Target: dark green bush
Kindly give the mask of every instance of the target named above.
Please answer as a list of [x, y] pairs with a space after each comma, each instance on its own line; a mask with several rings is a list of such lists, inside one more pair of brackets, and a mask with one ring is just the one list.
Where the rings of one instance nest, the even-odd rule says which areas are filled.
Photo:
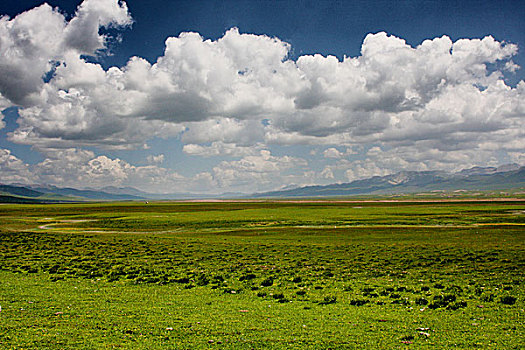
[[418, 305], [426, 305], [428, 304], [428, 300], [424, 298], [420, 297], [415, 300], [415, 304]]
[[512, 296], [505, 296], [500, 299], [501, 303], [509, 305], [514, 305], [517, 300], [518, 299]]
[[284, 299], [285, 297], [283, 293], [274, 293], [272, 297], [275, 299]]
[[456, 309], [467, 307], [467, 302], [465, 301], [459, 301], [452, 303], [447, 306], [447, 309], [454, 310], [458, 310]]
[[239, 281], [248, 281], [256, 278], [256, 275], [252, 273], [247, 273], [249, 274], [243, 275], [240, 277], [239, 276]]
[[302, 278], [299, 276], [295, 276], [292, 280], [293, 283], [298, 283], [302, 282]]
[[323, 302], [322, 300], [319, 304], [324, 305], [333, 304], [337, 302], [337, 297], [332, 295], [328, 295], [323, 298]]
[[485, 302], [493, 302], [494, 300], [494, 295], [491, 293], [487, 293], [489, 294], [483, 294], [480, 299]]
[[271, 277], [269, 277], [265, 279], [261, 282], [261, 286], [268, 287], [268, 286], [272, 286], [274, 282], [273, 278]]
[[354, 299], [350, 300], [350, 305], [357, 306], [361, 306], [367, 304], [369, 301], [366, 299]]

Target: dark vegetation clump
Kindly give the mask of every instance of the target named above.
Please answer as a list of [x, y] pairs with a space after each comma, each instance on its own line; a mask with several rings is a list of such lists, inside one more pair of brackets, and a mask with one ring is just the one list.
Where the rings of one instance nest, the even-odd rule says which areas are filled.
[[447, 309], [452, 310], [458, 310], [458, 309], [467, 307], [467, 302], [465, 301], [456, 301], [458, 302], [449, 303], [451, 304], [447, 305]]
[[500, 302], [507, 305], [512, 305], [516, 303], [517, 300], [518, 299], [512, 296], [503, 296], [505, 297], [501, 297]]
[[353, 299], [351, 300], [350, 301], [350, 305], [357, 306], [362, 306], [370, 302], [366, 299]]
[[427, 305], [429, 303], [428, 300], [422, 297], [420, 297], [415, 299], [415, 304], [418, 305]]
[[496, 299], [495, 298], [494, 294], [490, 293], [486, 293], [488, 294], [483, 294], [480, 299], [481, 301], [488, 302], [492, 302]]
[[248, 273], [248, 274], [243, 275], [239, 277], [239, 280], [242, 281], [249, 281], [255, 279], [257, 276], [256, 275], [252, 273]]
[[456, 296], [452, 294], [448, 294], [444, 295], [438, 295], [433, 297], [432, 302], [427, 306], [431, 309], [444, 308], [448, 307], [449, 305], [450, 304], [456, 301]]
[[273, 285], [274, 281], [272, 277], [269, 277], [265, 279], [261, 282], [261, 286], [268, 287]]
[[302, 278], [299, 276], [295, 276], [292, 280], [293, 283], [300, 283], [302, 282]]
[[329, 296], [325, 296], [321, 302], [319, 302], [319, 304], [324, 305], [333, 304], [337, 302], [337, 297], [332, 295], [327, 295]]

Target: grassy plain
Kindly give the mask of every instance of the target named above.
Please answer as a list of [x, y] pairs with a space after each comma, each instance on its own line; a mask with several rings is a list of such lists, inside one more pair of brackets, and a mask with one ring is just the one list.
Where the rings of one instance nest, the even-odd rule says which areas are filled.
[[525, 201], [461, 202], [280, 202], [160, 203], [108, 203], [45, 205], [0, 205], [0, 347], [8, 349], [29, 348], [93, 349], [97, 348], [162, 349], [220, 348], [225, 349], [342, 349], [363, 348], [388, 349], [411, 348], [519, 349], [525, 347]]

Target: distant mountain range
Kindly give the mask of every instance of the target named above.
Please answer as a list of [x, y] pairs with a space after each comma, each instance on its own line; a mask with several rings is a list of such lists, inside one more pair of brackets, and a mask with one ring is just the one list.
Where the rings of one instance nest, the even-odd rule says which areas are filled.
[[33, 185], [28, 187], [31, 189], [42, 193], [49, 194], [53, 194], [59, 196], [77, 199], [102, 200], [143, 200], [144, 198], [140, 196], [123, 193], [120, 194], [110, 193], [103, 190], [95, 190], [91, 189], [81, 190], [73, 188], [61, 188], [54, 186], [49, 185], [47, 186], [37, 186]]
[[156, 200], [175, 200], [217, 198], [238, 198], [244, 195], [237, 193], [228, 193], [217, 195], [208, 195], [188, 193], [177, 193], [159, 194], [144, 192], [131, 187], [121, 187], [123, 188], [109, 186], [101, 189], [86, 189], [64, 188], [48, 185], [0, 184], [0, 203], [60, 203], [73, 202], [96, 201], [133, 201]]
[[464, 190], [472, 191], [504, 190], [525, 188], [525, 168], [515, 164], [509, 164], [498, 167], [475, 167], [454, 173], [449, 173], [441, 171], [404, 171], [385, 176], [376, 176], [371, 178], [345, 183], [334, 184], [322, 186], [309, 186], [293, 188], [288, 187], [283, 190], [260, 193], [249, 195], [237, 193], [226, 193], [218, 195], [208, 195], [188, 193], [154, 194], [141, 191], [131, 187], [107, 187], [100, 189], [87, 189], [63, 188], [47, 185], [0, 184], [0, 203], [49, 203], [95, 201], [181, 200], [186, 199], [243, 198], [329, 197], [340, 196], [367, 195], [408, 194], [437, 191], [451, 192]]
[[404, 171], [385, 176], [376, 176], [371, 178], [344, 183], [321, 186], [308, 186], [290, 189], [255, 194], [251, 197], [258, 198], [314, 197], [350, 196], [356, 195], [409, 194], [436, 191], [443, 191], [447, 192], [461, 190], [475, 191], [502, 190], [525, 188], [525, 168], [515, 164], [509, 164], [497, 168], [493, 167], [476, 167], [453, 173], [449, 173], [441, 171]]

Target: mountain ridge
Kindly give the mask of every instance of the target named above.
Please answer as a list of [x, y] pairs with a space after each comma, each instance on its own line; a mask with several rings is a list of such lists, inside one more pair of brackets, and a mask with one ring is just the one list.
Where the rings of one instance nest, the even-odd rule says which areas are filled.
[[302, 186], [296, 189], [272, 191], [254, 194], [253, 198], [292, 197], [323, 197], [353, 195], [368, 195], [414, 193], [421, 192], [442, 190], [446, 191], [457, 190], [501, 190], [525, 187], [525, 167], [513, 164], [496, 167], [475, 167], [454, 173], [449, 173], [442, 171], [402, 171], [394, 174], [383, 176], [376, 176], [365, 179], [356, 180], [351, 182], [325, 185]]
[[409, 194], [424, 192], [472, 190], [503, 190], [525, 188], [525, 167], [517, 164], [506, 164], [498, 167], [474, 167], [453, 173], [442, 171], [403, 171], [384, 176], [376, 176], [345, 183], [337, 183], [326, 185], [314, 185], [298, 187], [294, 185], [290, 185], [278, 190], [249, 194], [235, 193], [231, 192], [213, 195], [209, 195], [190, 193], [173, 193], [159, 194], [145, 192], [132, 187], [121, 187], [109, 186], [99, 189], [78, 189], [70, 187], [60, 187], [49, 185], [0, 184], [0, 202], [48, 203], [88, 201], [129, 201], [164, 200], [221, 199], [241, 198], [243, 199], [299, 197], [328, 197], [362, 195]]

